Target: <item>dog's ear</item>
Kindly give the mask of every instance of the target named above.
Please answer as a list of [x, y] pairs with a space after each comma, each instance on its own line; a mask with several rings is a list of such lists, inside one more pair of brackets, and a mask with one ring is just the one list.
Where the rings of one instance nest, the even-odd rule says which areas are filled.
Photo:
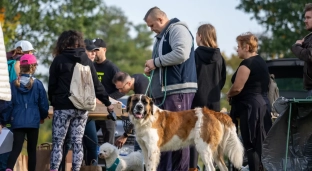
[[153, 111], [154, 103], [152, 99], [153, 98], [151, 98], [147, 96], [149, 101], [150, 109], [151, 114], [153, 115]]
[[126, 112], [129, 112], [130, 110], [131, 105], [130, 105], [132, 97], [134, 96], [132, 95], [128, 97], [127, 103]]

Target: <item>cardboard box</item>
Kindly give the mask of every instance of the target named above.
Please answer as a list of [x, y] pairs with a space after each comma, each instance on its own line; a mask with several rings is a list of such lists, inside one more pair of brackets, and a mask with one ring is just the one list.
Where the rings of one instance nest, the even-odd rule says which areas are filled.
[[[97, 104], [95, 110], [93, 111], [89, 111], [89, 114], [108, 114], [107, 109], [107, 107], [103, 104]], [[122, 105], [120, 104], [113, 104], [114, 108], [114, 113], [115, 111], [116, 115], [118, 115], [122, 113]]]
[[[94, 111], [90, 111], [89, 114], [89, 118], [96, 120], [103, 120], [107, 119], [107, 116], [108, 114], [106, 106], [103, 104], [98, 104], [97, 103], [96, 108]], [[118, 118], [119, 119], [126, 117], [127, 117], [127, 114], [125, 113], [123, 113], [122, 105], [119, 103], [115, 104], [113, 104], [114, 106], [114, 111]], [[51, 105], [49, 108], [49, 117], [52, 118], [53, 116], [53, 108]]]

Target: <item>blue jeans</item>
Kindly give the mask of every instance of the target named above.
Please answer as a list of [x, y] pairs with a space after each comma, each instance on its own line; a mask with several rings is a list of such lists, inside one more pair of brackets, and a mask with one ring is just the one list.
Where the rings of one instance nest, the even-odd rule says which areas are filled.
[[134, 146], [134, 151], [138, 151], [141, 150], [141, 149], [137, 141], [135, 139]]
[[86, 148], [86, 157], [85, 155], [86, 165], [88, 165], [95, 164], [96, 166], [98, 159], [97, 148], [98, 144], [98, 140], [96, 128], [95, 121], [93, 120], [89, 120], [91, 121], [88, 121], [85, 129], [85, 133], [83, 138], [83, 142]]
[[[161, 154], [160, 161], [158, 166], [157, 171], [188, 171], [189, 168], [190, 156], [189, 146], [180, 150], [174, 151], [165, 152], [161, 152]], [[186, 93], [182, 94], [178, 94], [168, 95], [166, 98], [164, 104], [159, 108], [171, 111], [181, 111], [191, 109], [191, 106], [195, 93]], [[164, 98], [160, 98], [155, 100], [156, 105], [161, 103], [163, 99]]]
[[[312, 96], [312, 89], [310, 90], [308, 90], [307, 95], [307, 97], [309, 97]], [[311, 97], [311, 98], [312, 98], [312, 97]]]
[[0, 154], [0, 171], [5, 171], [7, 167], [7, 163], [10, 153], [11, 152], [7, 152], [7, 153]]
[[[0, 154], [0, 171], [5, 171], [7, 167], [7, 163], [9, 156], [11, 152], [7, 152], [7, 153]], [[9, 128], [7, 127], [9, 130], [10, 128], [9, 126]], [[1, 100], [0, 102], [1, 103]], [[1, 104], [0, 105], [1, 107]]]

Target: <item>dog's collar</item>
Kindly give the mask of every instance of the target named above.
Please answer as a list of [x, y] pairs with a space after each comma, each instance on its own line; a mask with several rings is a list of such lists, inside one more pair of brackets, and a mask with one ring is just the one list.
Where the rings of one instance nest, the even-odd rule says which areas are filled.
[[116, 171], [116, 169], [120, 161], [119, 158], [116, 158], [116, 159], [112, 165], [108, 168], [106, 166], [106, 171]]

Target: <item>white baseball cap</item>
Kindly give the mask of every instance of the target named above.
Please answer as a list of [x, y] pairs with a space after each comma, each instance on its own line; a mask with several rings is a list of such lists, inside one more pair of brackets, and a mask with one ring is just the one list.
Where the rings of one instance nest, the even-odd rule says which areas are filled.
[[28, 41], [24, 40], [21, 40], [19, 41], [15, 44], [14, 49], [18, 48], [16, 47], [21, 47], [22, 49], [22, 51], [35, 51], [32, 44]]

